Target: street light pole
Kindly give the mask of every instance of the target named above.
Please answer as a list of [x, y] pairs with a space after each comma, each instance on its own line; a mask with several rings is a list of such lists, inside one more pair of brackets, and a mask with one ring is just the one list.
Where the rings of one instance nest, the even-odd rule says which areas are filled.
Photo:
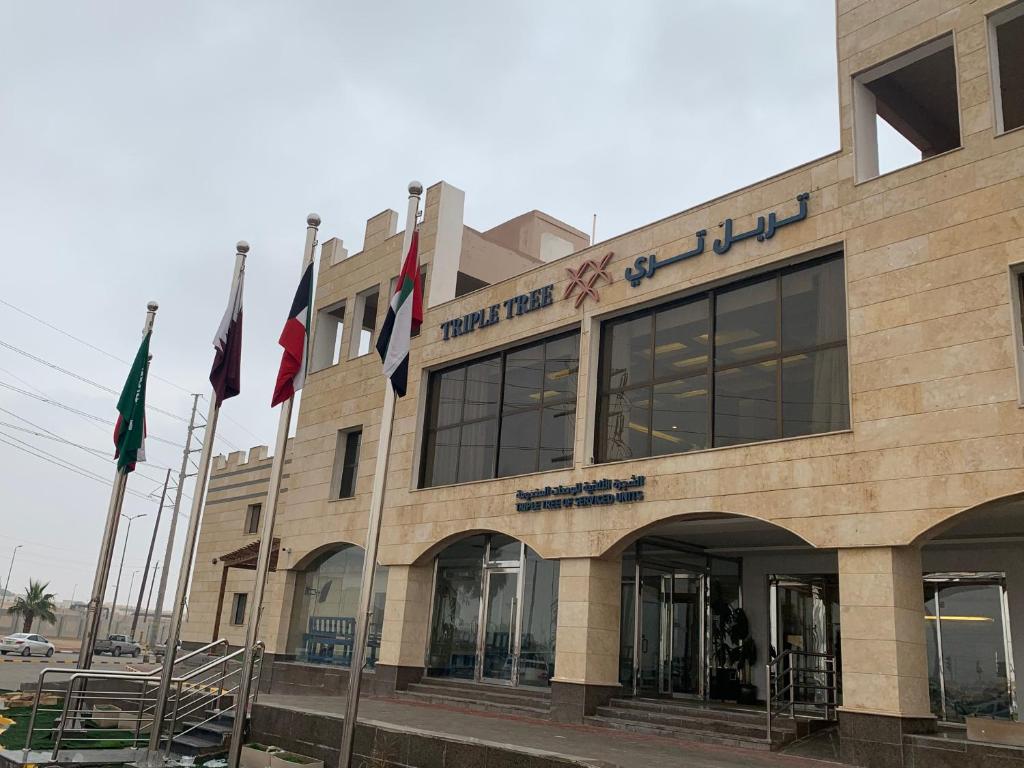
[[116, 609], [119, 587], [122, 574], [127, 545], [130, 534], [131, 525], [134, 520], [146, 516], [146, 513], [142, 513], [132, 516], [127, 516], [122, 513], [120, 517], [124, 517], [128, 521], [119, 569], [115, 589], [114, 597], [108, 621], [108, 634], [110, 634], [113, 620]]
[[12, 552], [9, 569], [4, 587], [3, 593], [0, 597], [0, 611], [2, 611], [10, 585], [10, 581], [17, 550], [24, 546], [19, 544], [15, 546]]

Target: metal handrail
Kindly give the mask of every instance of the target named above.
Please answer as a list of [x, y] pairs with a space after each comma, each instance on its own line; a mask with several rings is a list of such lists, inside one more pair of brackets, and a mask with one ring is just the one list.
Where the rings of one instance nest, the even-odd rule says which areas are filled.
[[[771, 743], [773, 718], [788, 708], [789, 718], [796, 720], [798, 705], [823, 708], [825, 719], [832, 720], [838, 705], [838, 679], [835, 654], [788, 649], [766, 663], [766, 737]], [[826, 692], [825, 702], [796, 702], [797, 689]], [[824, 684], [797, 680], [796, 675], [805, 672], [824, 676]], [[824, 663], [820, 666], [801, 666], [799, 660], [819, 660]], [[785, 660], [790, 662], [783, 668], [781, 663]]]

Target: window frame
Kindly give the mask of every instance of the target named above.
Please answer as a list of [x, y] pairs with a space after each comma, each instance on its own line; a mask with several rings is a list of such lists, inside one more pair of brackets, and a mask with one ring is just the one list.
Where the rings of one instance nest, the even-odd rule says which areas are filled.
[[1024, 124], [1009, 129], [1005, 129], [1001, 89], [1000, 60], [998, 43], [997, 28], [1024, 15], [1024, 0], [1018, 0], [988, 14], [986, 18], [986, 30], [989, 58], [989, 65], [990, 85], [993, 113], [993, 132], [996, 137], [1024, 129]]
[[[547, 470], [539, 469], [540, 443], [543, 426], [543, 411], [547, 407], [572, 404], [574, 413], [578, 413], [579, 399], [579, 383], [580, 345], [582, 341], [582, 334], [579, 326], [432, 370], [427, 373], [426, 399], [417, 487], [421, 489], [445, 487], [473, 482], [498, 479], [543, 471], [559, 471], [563, 469], [571, 469], [575, 461], [576, 426], [574, 418], [574, 436], [571, 447], [572, 457], [566, 467]], [[546, 348], [549, 343], [576, 336], [577, 366], [577, 382], [572, 394], [549, 401], [542, 396], [537, 406], [519, 406], [505, 413], [504, 396], [508, 355], [539, 345], [544, 351], [542, 359], [542, 372], [547, 361]], [[431, 438], [440, 431], [455, 428], [460, 430], [459, 449], [462, 443], [461, 436], [463, 428], [492, 421], [496, 421], [494, 449], [489, 476], [472, 480], [457, 481], [450, 483], [429, 484], [427, 475], [430, 459]], [[497, 385], [498, 400], [493, 414], [465, 419], [465, 391], [460, 406], [460, 419], [440, 427], [436, 426], [436, 418], [439, 408], [432, 408], [435, 383], [444, 373], [497, 359], [499, 367]], [[505, 475], [498, 475], [502, 429], [502, 424], [505, 416], [529, 412], [534, 410], [538, 412], [538, 444], [536, 449], [537, 469], [530, 472]], [[457, 463], [455, 470], [456, 479], [459, 467]]]
[[[354, 302], [354, 310], [350, 321], [351, 326], [349, 350], [349, 359], [358, 359], [371, 354], [374, 350], [375, 340], [380, 328], [378, 321], [380, 313], [382, 297], [381, 285], [379, 283], [367, 287], [356, 294]], [[366, 313], [366, 299], [376, 293], [376, 308], [373, 328], [369, 332], [370, 336], [368, 347], [365, 352], [360, 352], [360, 347], [363, 330], [367, 330], [364, 325], [364, 321]]]
[[[841, 429], [786, 437], [784, 421], [783, 361], [794, 356], [841, 348], [847, 348], [847, 379], [849, 375], [849, 340], [848, 307], [845, 303], [846, 286], [844, 278], [844, 339], [806, 347], [784, 348], [782, 332], [782, 277], [834, 261], [843, 262], [845, 276], [845, 249], [839, 249], [801, 261], [750, 275], [733, 282], [726, 282], [666, 302], [655, 304], [633, 312], [602, 319], [598, 329], [598, 352], [596, 392], [596, 419], [593, 442], [594, 465], [658, 457], [721, 448], [750, 445], [784, 439], [808, 437], [848, 430], [852, 421], [849, 387], [847, 404], [848, 426]], [[716, 373], [748, 367], [770, 361], [776, 362], [775, 437], [738, 443], [716, 444], [715, 426], [716, 396]], [[722, 364], [716, 362], [716, 326], [718, 295], [769, 280], [775, 282], [775, 338], [778, 344], [773, 352]], [[707, 395], [706, 443], [704, 447], [664, 454], [653, 454], [654, 393], [658, 386], [692, 379], [699, 376], [706, 377]], [[705, 366], [677, 376], [656, 376], [653, 359], [657, 336], [656, 318], [658, 313], [706, 300], [708, 305], [708, 360]], [[651, 378], [643, 382], [622, 387], [606, 387], [605, 382], [610, 344], [605, 343], [606, 335], [613, 324], [644, 316], [651, 316], [650, 346], [652, 354]], [[647, 390], [651, 406], [648, 410], [647, 433], [648, 452], [644, 455], [620, 459], [606, 458], [606, 435], [610, 397], [615, 394]]]
[[1008, 265], [1011, 323], [1014, 340], [1015, 356], [1014, 354], [1018, 394], [1018, 407], [1024, 407], [1024, 261]]
[[[262, 502], [247, 504], [244, 523], [244, 535], [258, 535], [260, 528], [260, 524], [262, 520]], [[256, 510], [255, 519], [255, 526], [253, 523], [253, 513], [254, 509]]]
[[[316, 311], [310, 355], [310, 373], [318, 372], [338, 365], [344, 358], [344, 331], [347, 320], [347, 300], [340, 300]], [[326, 338], [322, 335], [329, 330], [333, 331], [330, 347], [326, 347]], [[338, 317], [339, 309], [342, 316]]]
[[[363, 428], [361, 424], [337, 431], [335, 470], [335, 479], [332, 485], [332, 500], [339, 501], [354, 498], [356, 494], [358, 479], [358, 469], [361, 455]], [[352, 468], [351, 493], [343, 495], [343, 486], [346, 468]], [[355, 448], [355, 460], [350, 462], [348, 441], [351, 435], [358, 435], [358, 443]]]
[[[229, 618], [229, 622], [231, 626], [243, 626], [245, 623], [245, 614], [248, 607], [248, 593], [236, 593], [233, 593], [231, 608], [231, 614]], [[239, 612], [241, 612], [241, 620], [237, 620], [239, 617]]]

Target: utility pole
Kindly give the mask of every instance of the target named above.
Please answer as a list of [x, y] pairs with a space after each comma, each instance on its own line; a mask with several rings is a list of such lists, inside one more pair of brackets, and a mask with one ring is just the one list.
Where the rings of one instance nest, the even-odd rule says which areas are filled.
[[171, 471], [169, 467], [166, 473], [150, 544], [145, 565], [143, 571], [143, 575], [129, 636], [134, 640], [143, 598], [145, 592], [152, 558], [170, 478]]
[[16, 555], [18, 549], [23, 548], [21, 544], [15, 546], [12, 552], [9, 569], [4, 587], [4, 591], [2, 595], [0, 595], [0, 611], [2, 611], [10, 585], [11, 576]]
[[[193, 394], [193, 404], [182, 459], [181, 467], [175, 491], [175, 497], [170, 524], [166, 548], [154, 612], [155, 616], [162, 617], [164, 600], [169, 573], [180, 506], [190, 458], [192, 441], [194, 432], [200, 394]], [[154, 649], [158, 639], [157, 635], [160, 621], [151, 622], [147, 644], [150, 650]], [[175, 649], [169, 649], [168, 653], [175, 654]]]
[[131, 525], [134, 520], [146, 516], [146, 513], [142, 513], [132, 516], [127, 516], [122, 513], [120, 516], [128, 520], [128, 524], [125, 536], [121, 559], [116, 583], [114, 596], [108, 621], [108, 634], [110, 634], [114, 617], [117, 607], [117, 602], [120, 582], [122, 574], [128, 539], [130, 535]]

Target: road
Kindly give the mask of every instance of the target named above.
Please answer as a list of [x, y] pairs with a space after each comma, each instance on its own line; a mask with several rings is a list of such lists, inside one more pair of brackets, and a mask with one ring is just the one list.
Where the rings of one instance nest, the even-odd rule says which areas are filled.
[[[18, 690], [23, 683], [35, 682], [41, 670], [49, 666], [70, 669], [76, 667], [78, 656], [77, 652], [66, 652], [58, 651], [52, 658], [38, 657], [27, 658], [8, 656], [0, 657], [0, 690]], [[136, 669], [147, 671], [156, 667], [152, 664], [145, 664], [138, 660], [127, 657], [116, 658], [108, 656], [100, 656], [93, 659], [93, 668], [99, 670], [105, 669], [118, 670]]]

